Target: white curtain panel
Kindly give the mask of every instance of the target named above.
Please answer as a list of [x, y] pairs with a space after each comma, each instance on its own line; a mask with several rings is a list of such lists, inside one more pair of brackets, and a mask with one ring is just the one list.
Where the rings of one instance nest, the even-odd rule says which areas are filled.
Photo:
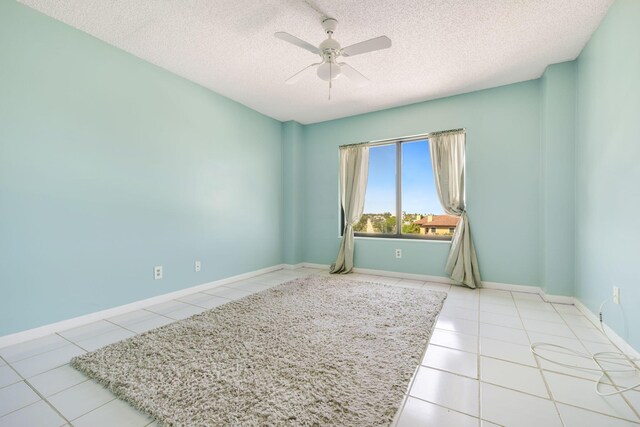
[[340, 193], [341, 203], [344, 213], [344, 225], [343, 236], [336, 261], [330, 268], [330, 272], [345, 274], [351, 272], [353, 268], [354, 242], [354, 225], [358, 223], [363, 213], [368, 175], [369, 149], [368, 145], [359, 145], [350, 147], [341, 147], [340, 152]]
[[480, 285], [480, 277], [476, 254], [472, 239], [468, 218], [466, 213], [465, 196], [465, 132], [452, 132], [429, 137], [429, 142], [432, 164], [438, 195], [443, 208], [447, 214], [460, 217], [452, 239], [451, 246], [445, 269], [452, 279], [474, 289]]

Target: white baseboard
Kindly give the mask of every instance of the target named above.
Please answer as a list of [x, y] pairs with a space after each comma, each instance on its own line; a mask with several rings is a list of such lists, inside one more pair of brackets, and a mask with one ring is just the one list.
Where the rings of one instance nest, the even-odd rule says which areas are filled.
[[304, 267], [306, 265], [303, 263], [299, 263], [297, 264], [282, 264], [283, 269], [292, 270]]
[[[221, 279], [138, 301], [61, 321], [27, 330], [0, 337], [0, 348], [38, 338], [54, 333], [84, 325], [93, 322], [165, 302], [191, 294], [195, 292], [199, 292], [237, 281], [243, 280], [263, 274], [290, 267], [282, 264], [269, 267]], [[298, 268], [295, 265], [290, 268]]]
[[329, 269], [330, 265], [311, 263], [304, 262], [296, 265], [300, 265], [303, 267], [319, 269]]
[[541, 290], [540, 294], [543, 299], [547, 302], [561, 304], [566, 304], [571, 305], [575, 304], [575, 299], [574, 297], [558, 295], [548, 294], [545, 293], [544, 290]]
[[569, 305], [574, 304], [574, 297], [548, 294], [541, 288], [536, 286], [524, 285], [509, 284], [494, 282], [482, 281], [482, 287], [486, 289], [491, 289], [529, 293], [538, 294], [545, 301], [550, 303], [569, 304]]
[[[542, 288], [535, 286], [522, 285], [483, 281], [482, 288], [537, 294], [545, 301], [551, 303], [575, 305], [595, 326], [599, 328], [599, 319], [597, 315], [593, 313], [576, 298], [569, 296], [547, 294]], [[405, 273], [371, 269], [354, 268], [353, 272], [358, 273], [382, 276], [390, 276], [418, 280], [451, 284], [458, 284], [447, 277]], [[640, 353], [636, 350], [614, 331], [604, 323], [605, 330], [608, 336], [618, 348], [628, 355], [633, 357], [640, 358]], [[327, 269], [329, 265], [306, 263], [302, 264], [306, 267]]]
[[[483, 281], [482, 288], [537, 294], [545, 301], [551, 303], [575, 305], [595, 326], [599, 328], [599, 319], [597, 315], [593, 313], [576, 298], [569, 296], [547, 294], [542, 288], [535, 286], [522, 285]], [[371, 269], [354, 268], [353, 272], [358, 273], [382, 276], [390, 276], [418, 280], [451, 284], [458, 284], [447, 277], [405, 273]], [[605, 330], [608, 336], [618, 348], [628, 355], [633, 357], [640, 358], [640, 353], [636, 350], [614, 331], [604, 323]], [[327, 268], [330, 266], [319, 264], [303, 263], [305, 267], [316, 268]]]
[[357, 273], [382, 276], [387, 277], [399, 277], [403, 279], [426, 281], [440, 283], [456, 285], [457, 283], [449, 278], [441, 276], [436, 276], [421, 274], [407, 273], [388, 271], [372, 269], [362, 268], [354, 268], [353, 271]]
[[509, 291], [538, 294], [541, 294], [542, 290], [541, 288], [535, 286], [523, 285], [510, 284], [495, 282], [486, 281], [482, 281], [482, 288], [489, 289]]
[[[621, 351], [629, 356], [636, 358], [640, 358], [640, 353], [628, 343], [625, 339], [621, 337], [605, 323], [603, 323], [603, 327], [608, 337]], [[574, 298], [574, 305], [593, 323], [595, 327], [600, 328], [599, 316], [590, 310], [580, 301], [576, 298]]]
[[[400, 272], [354, 267], [353, 272], [356, 273], [389, 277], [398, 277], [406, 279], [426, 281], [449, 284], [457, 284], [454, 281], [446, 277], [421, 274], [406, 273]], [[325, 264], [307, 263], [302, 263], [302, 267], [321, 269], [328, 269], [331, 267]]]
[[[302, 262], [297, 264], [281, 264], [225, 278], [119, 306], [27, 330], [0, 337], [0, 348], [38, 338], [57, 332], [84, 325], [93, 322], [165, 302], [191, 294], [220, 286], [282, 269], [293, 270], [304, 267], [319, 269], [328, 269], [329, 265]], [[564, 296], [546, 294], [543, 289], [533, 286], [500, 283], [482, 281], [482, 288], [538, 294], [547, 302], [567, 304], [574, 304], [597, 328], [600, 324], [598, 316], [592, 312], [576, 298]], [[361, 268], [354, 268], [355, 273], [410, 279], [449, 284], [456, 284], [458, 283], [446, 277]], [[606, 333], [616, 346], [629, 355], [640, 358], [640, 354], [612, 329], [605, 324]]]
[[[482, 281], [482, 288], [539, 294], [546, 302], [569, 304], [573, 304], [573, 297], [546, 294], [540, 287], [534, 286], [510, 284], [496, 282]], [[447, 277], [422, 274], [418, 274], [381, 270], [354, 267], [353, 272], [357, 273], [381, 276], [390, 277], [398, 277], [408, 279], [425, 281], [455, 285], [460, 285], [459, 283]], [[310, 263], [301, 263], [303, 267], [322, 269], [328, 269], [330, 265]]]

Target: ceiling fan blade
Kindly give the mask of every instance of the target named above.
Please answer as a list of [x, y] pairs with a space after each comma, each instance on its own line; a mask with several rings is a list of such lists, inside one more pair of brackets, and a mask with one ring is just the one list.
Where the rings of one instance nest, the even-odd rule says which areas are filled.
[[378, 37], [361, 42], [346, 47], [341, 50], [342, 56], [348, 57], [383, 49], [389, 48], [392, 44], [390, 39], [385, 36]]
[[290, 77], [286, 80], [285, 81], [286, 84], [294, 84], [299, 81], [299, 80], [304, 74], [304, 72], [312, 68], [314, 68], [320, 65], [322, 63], [315, 63], [306, 67]]
[[320, 52], [318, 48], [305, 41], [298, 38], [288, 33], [284, 32], [277, 32], [274, 34], [276, 38], [283, 40], [316, 54], [319, 54]]
[[340, 65], [342, 74], [343, 74], [354, 83], [359, 87], [367, 85], [370, 81], [370, 80], [354, 68], [349, 65], [345, 63], [341, 63], [337, 64]]

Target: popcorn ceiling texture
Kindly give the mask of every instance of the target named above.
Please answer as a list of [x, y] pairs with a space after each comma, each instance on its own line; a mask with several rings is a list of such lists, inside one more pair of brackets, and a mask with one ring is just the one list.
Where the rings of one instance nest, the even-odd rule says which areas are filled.
[[166, 425], [175, 426], [321, 426], [386, 426], [392, 421], [429, 339], [446, 294], [422, 289], [410, 289], [324, 276], [308, 276], [244, 298], [192, 317], [139, 335], [74, 359], [72, 365], [105, 385], [117, 395]]
[[[294, 120], [306, 124], [538, 78], [549, 64], [575, 59], [601, 21], [613, 0], [401, 0], [389, 1], [373, 0], [351, 1], [329, 0], [195, 0], [173, 1], [141, 0], [20, 0], [25, 4], [150, 62], [281, 121]], [[342, 76], [335, 82], [330, 101], [326, 100], [329, 86], [310, 72], [295, 85], [284, 85], [285, 79], [318, 59], [315, 55], [275, 38], [275, 31], [286, 31], [317, 46], [325, 37], [320, 22], [322, 12], [339, 20], [335, 38], [345, 46], [381, 35], [390, 37], [394, 45], [389, 49], [344, 59], [372, 80], [369, 85], [359, 88]]]

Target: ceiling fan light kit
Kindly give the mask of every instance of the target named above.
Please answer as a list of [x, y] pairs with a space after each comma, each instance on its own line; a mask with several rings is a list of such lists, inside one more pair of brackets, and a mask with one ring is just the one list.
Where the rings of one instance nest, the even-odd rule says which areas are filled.
[[335, 80], [342, 75], [340, 67], [337, 63], [333, 62], [325, 62], [317, 67], [317, 74], [319, 78], [325, 81]]
[[344, 75], [358, 86], [365, 86], [370, 80], [348, 64], [336, 62], [340, 56], [348, 57], [383, 49], [391, 47], [391, 40], [385, 36], [381, 36], [342, 48], [337, 40], [333, 39], [333, 34], [337, 28], [338, 22], [335, 18], [325, 18], [322, 22], [322, 26], [328, 37], [317, 47], [290, 34], [285, 32], [279, 32], [275, 33], [275, 37], [288, 42], [320, 56], [322, 60], [320, 63], [314, 63], [310, 65], [288, 78], [284, 83], [293, 84], [297, 82], [307, 70], [316, 69], [317, 76], [322, 80], [329, 82], [329, 100], [332, 81]]

